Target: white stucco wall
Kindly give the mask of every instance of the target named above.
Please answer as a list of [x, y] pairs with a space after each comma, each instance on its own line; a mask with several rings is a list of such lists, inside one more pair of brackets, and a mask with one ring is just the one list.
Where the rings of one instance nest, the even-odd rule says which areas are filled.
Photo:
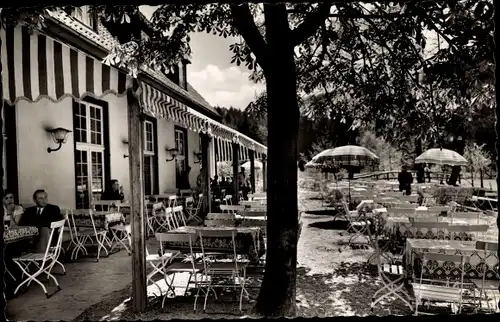
[[200, 138], [199, 133], [192, 131], [188, 131], [188, 156], [189, 166], [191, 167], [190, 178], [190, 183], [192, 188], [197, 188], [196, 180], [200, 172], [201, 166], [200, 168], [201, 163], [193, 163], [197, 160], [193, 152], [200, 153]]
[[47, 147], [55, 148], [56, 146], [48, 132], [46, 132], [45, 127], [53, 128], [62, 127], [73, 130], [72, 111], [72, 98], [67, 98], [58, 103], [54, 103], [44, 98], [36, 103], [30, 103], [26, 101], [19, 101], [16, 106], [16, 114], [17, 126], [16, 130], [17, 140], [19, 191], [19, 200], [21, 204], [32, 204], [32, 194], [37, 189], [45, 189], [49, 196], [49, 202], [64, 207], [75, 207], [75, 179], [73, 141], [73, 133], [69, 134], [66, 142], [58, 152], [47, 153]]
[[159, 174], [158, 178], [159, 182], [159, 193], [176, 191], [175, 161], [166, 162], [166, 159], [170, 159], [171, 155], [165, 149], [175, 148], [175, 128], [173, 122], [164, 119], [160, 119], [157, 121], [158, 135], [158, 152], [159, 156], [158, 163], [158, 168]]

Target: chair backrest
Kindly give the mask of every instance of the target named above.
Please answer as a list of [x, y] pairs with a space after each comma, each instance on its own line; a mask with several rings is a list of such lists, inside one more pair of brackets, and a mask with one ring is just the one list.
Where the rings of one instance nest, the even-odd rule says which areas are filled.
[[232, 195], [225, 195], [224, 200], [225, 204], [228, 205], [232, 205]]
[[451, 232], [485, 232], [488, 230], [489, 226], [487, 225], [449, 225], [447, 229]]
[[207, 227], [234, 227], [235, 225], [235, 221], [230, 219], [210, 219], [204, 221], [204, 225]]
[[498, 250], [498, 242], [481, 241], [479, 240], [477, 241], [476, 242], [476, 249], [481, 250], [497, 252]]
[[181, 222], [185, 227], [186, 225], [185, 219], [183, 211], [183, 207], [182, 205], [180, 206], [176, 206], [171, 208], [172, 210], [172, 212], [179, 224], [180, 226]]
[[449, 228], [450, 224], [446, 222], [428, 221], [413, 221], [412, 224], [412, 228], [417, 229], [433, 229], [431, 228], [442, 229]]
[[432, 213], [436, 213], [439, 214], [443, 212], [447, 212], [450, 211], [450, 208], [446, 206], [430, 206], [432, 207], [428, 207], [428, 212]]
[[[193, 244], [198, 240], [198, 235], [194, 233], [155, 233], [155, 237], [160, 245], [160, 253], [163, 254], [165, 249], [164, 244], [170, 242], [174, 243], [179, 242], [187, 242], [189, 245], [190, 254], [191, 258], [194, 258], [193, 254]], [[191, 260], [193, 273], [195, 269], [195, 264], [193, 260]], [[166, 258], [162, 257], [162, 261], [166, 261]]]
[[208, 213], [206, 219], [207, 220], [235, 220], [235, 214], [233, 213]]
[[156, 213], [158, 211], [160, 211], [164, 209], [165, 208], [163, 203], [159, 202], [157, 202], [153, 204], [152, 209], [153, 207], [153, 212]]
[[185, 202], [186, 204], [190, 204], [194, 203], [194, 199], [191, 195], [191, 197], [187, 197], [185, 198]]
[[402, 195], [404, 196], [399, 196], [399, 200], [403, 202], [404, 201], [416, 203], [418, 200], [418, 196], [416, 195], [412, 195], [406, 196], [408, 195]]
[[220, 207], [221, 211], [226, 212], [224, 211], [231, 212], [242, 212], [246, 209], [245, 208], [244, 206], [236, 205], [220, 205]]
[[243, 217], [266, 217], [267, 219], [267, 211], [245, 211], [239, 214]]
[[452, 212], [451, 215], [452, 218], [464, 218], [479, 219], [481, 215], [481, 212]]
[[[53, 257], [53, 261], [52, 266], [58, 258], [60, 254], [62, 247], [62, 242], [64, 231], [64, 225], [68, 218], [64, 218], [64, 219], [50, 223], [50, 229], [51, 229], [43, 261], [45, 262], [50, 253]], [[54, 238], [56, 241], [56, 245], [52, 247]]]
[[96, 211], [109, 211], [113, 208], [114, 208], [116, 203], [121, 201], [119, 200], [95, 200], [97, 201], [92, 201], [91, 206], [92, 209]]
[[391, 215], [414, 215], [415, 213], [415, 208], [406, 208], [394, 207], [390, 207], [392, 208], [387, 208], [387, 213]]

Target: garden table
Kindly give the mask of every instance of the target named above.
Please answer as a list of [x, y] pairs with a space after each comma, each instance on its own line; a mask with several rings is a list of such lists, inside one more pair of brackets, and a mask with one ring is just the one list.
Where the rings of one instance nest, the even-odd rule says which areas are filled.
[[[237, 230], [236, 241], [236, 249], [238, 254], [244, 255], [248, 255], [251, 260], [257, 261], [265, 252], [265, 246], [260, 227], [211, 227], [189, 226], [183, 226], [170, 231], [168, 233], [174, 233], [191, 234], [196, 235], [198, 230]], [[220, 237], [203, 237], [203, 244], [205, 252], [212, 252], [233, 254], [232, 240], [230, 237], [226, 238]], [[189, 242], [168, 242], [164, 243], [164, 250], [170, 250], [182, 252], [189, 252]], [[193, 246], [193, 252], [197, 253], [201, 253], [201, 246], [200, 241], [198, 238]]]
[[[96, 230], [97, 229], [103, 229], [107, 230], [111, 226], [121, 223], [125, 223], [124, 215], [120, 212], [109, 211], [105, 211], [99, 212], [93, 211], [92, 213]], [[80, 227], [93, 228], [92, 222], [89, 209], [83, 209], [74, 214], [73, 215], [76, 227]]]
[[[483, 277], [483, 271], [486, 272], [486, 279], [498, 279], [498, 271], [499, 259], [496, 250], [480, 250], [476, 249], [476, 241], [442, 240], [416, 239], [408, 238], [406, 241], [405, 263], [409, 276], [420, 276], [421, 260], [423, 252], [427, 252], [466, 256], [464, 267], [466, 278], [478, 279]], [[431, 265], [427, 265], [423, 273], [424, 276], [429, 277], [443, 279], [456, 276], [459, 263], [441, 262], [436, 262]]]

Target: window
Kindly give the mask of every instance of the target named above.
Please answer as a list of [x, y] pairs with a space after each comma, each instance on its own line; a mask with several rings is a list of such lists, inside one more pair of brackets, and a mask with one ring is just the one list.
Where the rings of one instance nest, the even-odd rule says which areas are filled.
[[97, 19], [97, 15], [94, 13], [90, 12], [88, 6], [80, 6], [82, 7], [77, 7], [72, 11], [71, 16], [79, 21], [96, 32], [98, 31]]
[[186, 129], [175, 126], [175, 148], [177, 149], [176, 168], [176, 184], [180, 183], [180, 174], [186, 169], [188, 164], [187, 153], [187, 133]]
[[88, 208], [91, 200], [99, 200], [101, 195], [105, 188], [104, 136], [103, 111], [103, 107], [87, 102], [74, 102], [74, 109], [75, 156], [76, 172], [76, 203], [77, 209]]
[[156, 160], [155, 149], [156, 151], [155, 142], [155, 130], [153, 122], [149, 121], [144, 121], [144, 136], [143, 134], [144, 141], [144, 179], [145, 195], [149, 195], [154, 194], [156, 181], [156, 177], [155, 164]]

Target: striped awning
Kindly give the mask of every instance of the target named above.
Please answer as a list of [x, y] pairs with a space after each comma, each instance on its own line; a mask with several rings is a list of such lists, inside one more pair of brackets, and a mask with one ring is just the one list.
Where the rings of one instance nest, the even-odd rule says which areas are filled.
[[56, 102], [68, 97], [79, 99], [85, 96], [99, 98], [109, 93], [113, 93], [120, 96], [125, 94], [130, 81], [125, 74], [112, 67], [52, 38], [37, 32], [30, 35], [26, 26], [18, 26], [0, 30], [0, 35], [2, 40], [1, 57], [3, 69], [3, 88], [4, 98], [11, 106], [20, 100], [35, 102], [43, 98]]
[[172, 98], [166, 94], [148, 84], [141, 82], [142, 93], [141, 94], [141, 105], [143, 112], [156, 118], [166, 118], [192, 130], [198, 132], [205, 130], [207, 127], [208, 117], [201, 117], [194, 113], [195, 111], [187, 106]]
[[[214, 141], [216, 161], [219, 162], [228, 162], [232, 161], [233, 153], [233, 142], [228, 140], [215, 137]], [[250, 157], [249, 149], [245, 146], [239, 145], [238, 159], [240, 162], [245, 161], [249, 161]], [[257, 160], [262, 159], [262, 153], [259, 152], [255, 152], [255, 159]]]

